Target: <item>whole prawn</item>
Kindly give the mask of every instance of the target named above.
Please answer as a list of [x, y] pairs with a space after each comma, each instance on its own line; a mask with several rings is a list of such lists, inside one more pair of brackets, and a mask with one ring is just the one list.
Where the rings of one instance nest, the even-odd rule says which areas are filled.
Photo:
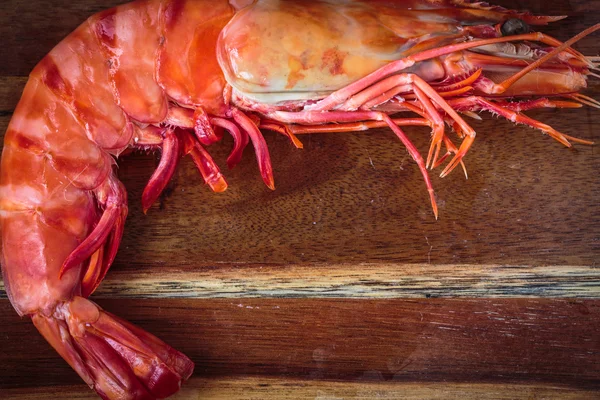
[[[579, 54], [570, 45], [600, 28], [597, 24], [564, 43], [529, 28], [555, 21], [563, 17], [536, 16], [478, 2], [451, 0], [306, 1], [244, 0], [142, 0], [95, 14], [59, 44], [34, 68], [6, 132], [0, 175], [0, 221], [2, 232], [2, 272], [9, 299], [19, 314], [29, 316], [40, 333], [100, 396], [107, 399], [160, 399], [175, 393], [194, 370], [192, 361], [157, 338], [107, 312], [87, 299], [101, 283], [117, 253], [127, 213], [127, 193], [113, 171], [116, 157], [131, 149], [161, 150], [161, 160], [142, 194], [143, 210], [147, 211], [171, 179], [182, 156], [190, 155], [209, 188], [217, 192], [227, 189], [227, 182], [205, 148], [219, 141], [227, 131], [235, 145], [226, 163], [232, 168], [240, 161], [244, 148], [252, 141], [263, 182], [272, 190], [275, 186], [268, 150], [260, 129], [276, 130], [300, 148], [299, 134], [364, 130], [388, 126], [406, 147], [422, 173], [436, 219], [438, 212], [428, 171], [447, 162], [440, 175], [444, 176], [461, 165], [475, 138], [475, 132], [461, 116], [484, 110], [540, 130], [568, 147], [573, 142], [586, 143], [522, 114], [524, 110], [547, 107], [600, 107], [600, 103], [580, 93], [599, 60]], [[424, 159], [402, 130], [402, 126], [431, 126], [431, 145]], [[446, 124], [454, 128], [456, 139], [447, 131]]]

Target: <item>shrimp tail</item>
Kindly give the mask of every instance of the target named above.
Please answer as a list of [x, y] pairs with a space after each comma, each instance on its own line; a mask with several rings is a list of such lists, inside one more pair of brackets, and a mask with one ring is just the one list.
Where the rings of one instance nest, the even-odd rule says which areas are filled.
[[32, 321], [39, 331], [54, 348], [71, 366], [91, 388], [95, 390], [104, 399], [152, 399], [168, 397], [178, 391], [182, 383], [190, 377], [195, 366], [192, 361], [154, 336], [131, 324], [103, 310], [96, 304], [82, 297], [76, 297], [58, 306], [52, 316], [46, 316], [39, 312], [32, 316]]

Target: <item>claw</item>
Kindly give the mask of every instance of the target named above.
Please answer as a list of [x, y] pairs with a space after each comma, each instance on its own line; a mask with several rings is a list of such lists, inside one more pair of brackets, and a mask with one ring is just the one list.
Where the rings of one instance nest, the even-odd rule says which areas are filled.
[[460, 163], [462, 163], [462, 159], [466, 154], [473, 143], [476, 136], [466, 136], [463, 141], [460, 147], [458, 152], [449, 164], [445, 168], [440, 175], [442, 178], [446, 176]]

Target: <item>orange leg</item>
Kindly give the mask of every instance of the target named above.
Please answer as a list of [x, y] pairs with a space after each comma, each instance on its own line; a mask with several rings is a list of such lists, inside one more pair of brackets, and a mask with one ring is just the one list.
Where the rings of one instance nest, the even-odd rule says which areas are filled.
[[571, 147], [569, 140], [584, 144], [594, 144], [591, 142], [560, 133], [550, 126], [524, 115], [520, 111], [528, 109], [557, 106], [563, 105], [567, 107], [573, 107], [574, 103], [566, 102], [553, 102], [546, 99], [541, 99], [524, 104], [504, 102], [499, 104], [480, 96], [471, 96], [466, 98], [450, 100], [450, 102], [455, 109], [474, 111], [483, 110], [495, 113], [511, 121], [527, 125], [533, 128], [538, 129], [547, 134], [567, 147]]
[[181, 144], [177, 135], [173, 129], [167, 129], [163, 132], [162, 153], [161, 158], [158, 166], [152, 175], [142, 194], [142, 205], [145, 214], [151, 206], [158, 198], [172, 177], [179, 162], [181, 151]]
[[231, 114], [234, 120], [249, 136], [254, 146], [260, 172], [264, 182], [271, 190], [275, 190], [272, 167], [268, 150], [266, 143], [262, 134], [254, 122], [245, 114], [241, 110], [234, 108], [231, 109]]
[[134, 141], [135, 147], [142, 149], [162, 149], [162, 154], [158, 167], [151, 177], [142, 195], [142, 204], [145, 213], [156, 200], [174, 174], [181, 156], [190, 155], [205, 181], [214, 192], [221, 192], [227, 189], [228, 185], [219, 168], [202, 144], [209, 145], [221, 140], [223, 130], [229, 131], [234, 140], [234, 147], [227, 161], [230, 169], [240, 161], [245, 146], [252, 140], [255, 150], [261, 175], [266, 185], [270, 188], [274, 188], [273, 174], [268, 150], [264, 138], [258, 128], [261, 119], [253, 114], [246, 114], [239, 109], [231, 108], [226, 117], [215, 117], [207, 114], [201, 107], [193, 110], [172, 106], [169, 111], [163, 127], [149, 126], [137, 129]]
[[[378, 82], [353, 96], [343, 103], [342, 107], [348, 109], [356, 109], [361, 108], [364, 103], [370, 101], [379, 94], [399, 86], [410, 88], [421, 102], [428, 117], [432, 119], [435, 130], [434, 139], [430, 147], [427, 165], [435, 164], [434, 153], [436, 158], [438, 158], [441, 147], [443, 135], [443, 121], [430, 101], [433, 101], [457, 123], [466, 135], [458, 151], [442, 173], [444, 175], [450, 173], [462, 160], [468, 151], [474, 140], [475, 136], [475, 132], [456, 112], [440, 94], [421, 78], [414, 74], [407, 73], [395, 75]], [[331, 112], [322, 111], [323, 115]], [[298, 114], [304, 113], [308, 111], [301, 111]]]
[[208, 152], [203, 147], [200, 143], [192, 138], [192, 135], [181, 132], [178, 139], [183, 142], [183, 155], [190, 155], [193, 161], [200, 172], [205, 182], [214, 192], [218, 193], [223, 192], [227, 189], [228, 185], [220, 170]]
[[[376, 128], [388, 127], [388, 123], [381, 121], [360, 121], [358, 122], [353, 122], [333, 124], [313, 125], [289, 125], [288, 127], [295, 135], [321, 133], [334, 133], [351, 132], [364, 131]], [[398, 126], [431, 126], [431, 122], [426, 119], [412, 118], [395, 118], [391, 121]]]
[[428, 190], [433, 211], [436, 219], [438, 215], [438, 211], [433, 188], [423, 159], [415, 146], [396, 123], [386, 114], [382, 112], [370, 111], [337, 111], [321, 112], [303, 111], [299, 112], [275, 111], [269, 114], [270, 119], [271, 118], [286, 124], [304, 124], [308, 125], [336, 123], [336, 124], [361, 123], [365, 121], [382, 121], [394, 132], [404, 145], [413, 159], [417, 164], [422, 174]]
[[281, 123], [277, 121], [266, 119], [261, 119], [258, 123], [259, 129], [267, 129], [281, 134], [289, 138], [292, 143], [296, 148], [300, 149], [304, 148], [302, 142], [297, 138], [292, 130], [288, 125]]
[[589, 106], [592, 107], [600, 109], [600, 102], [588, 96], [578, 93], [576, 93], [571, 95], [565, 96], [574, 100], [575, 100], [581, 104], [584, 104]]
[[240, 130], [238, 126], [233, 122], [229, 120], [222, 118], [216, 117], [212, 117], [210, 122], [214, 125], [222, 128], [227, 130], [232, 136], [234, 141], [234, 147], [229, 156], [227, 160], [227, 164], [230, 169], [237, 165], [241, 160], [242, 154], [245, 148], [249, 142], [249, 136], [244, 130]]
[[195, 135], [188, 130], [184, 130], [177, 128], [159, 128], [151, 126], [139, 130], [135, 142], [136, 147], [143, 149], [161, 149], [162, 153], [159, 165], [152, 175], [142, 194], [142, 205], [145, 213], [161, 194], [172, 177], [179, 163], [181, 156], [190, 155], [205, 181], [214, 192], [221, 192], [227, 189], [227, 184], [218, 167], [210, 155], [202, 146]]
[[430, 167], [438, 159], [443, 139], [445, 135], [444, 131], [445, 131], [443, 119], [434, 106], [424, 93], [419, 87], [415, 87], [414, 90], [418, 99], [422, 105], [424, 110], [427, 114], [432, 122], [434, 131], [426, 163], [426, 167]]
[[445, 92], [450, 92], [455, 91], [462, 88], [471, 86], [482, 74], [483, 70], [480, 68], [466, 78], [462, 80], [450, 84], [446, 84], [434, 85], [437, 91], [440, 92], [440, 95]]

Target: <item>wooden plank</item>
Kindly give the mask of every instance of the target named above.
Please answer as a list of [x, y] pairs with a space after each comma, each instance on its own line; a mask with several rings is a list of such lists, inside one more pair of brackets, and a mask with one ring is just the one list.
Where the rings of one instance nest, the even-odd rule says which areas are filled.
[[[331, 265], [371, 263], [453, 265], [580, 266], [597, 267], [600, 259], [600, 213], [597, 208], [600, 195], [600, 160], [595, 147], [579, 146], [571, 151], [532, 130], [498, 120], [487, 119], [475, 124], [480, 134], [466, 162], [470, 172], [468, 181], [458, 172], [446, 178], [432, 177], [440, 205], [440, 220], [433, 218], [419, 171], [389, 132], [381, 130], [360, 134], [316, 135], [304, 138], [305, 150], [293, 150], [285, 138], [269, 133], [265, 135], [272, 154], [277, 189], [272, 193], [262, 185], [251, 148], [247, 151], [241, 164], [231, 171], [223, 168], [231, 187], [223, 194], [214, 194], [203, 185], [193, 164], [188, 158], [182, 162], [167, 191], [146, 216], [142, 213], [140, 203], [142, 190], [157, 163], [156, 156], [137, 154], [120, 159], [118, 172], [129, 193], [129, 214], [124, 237], [112, 271], [130, 272], [159, 271], [166, 274], [183, 266], [224, 265], [238, 263], [288, 265], [325, 263]], [[599, 114], [586, 110], [562, 110], [531, 113], [543, 121], [588, 139], [598, 139]], [[231, 139], [209, 149], [217, 161], [223, 166], [231, 145]], [[408, 131], [419, 148], [426, 151], [429, 134], [425, 129]]]
[[[117, 270], [109, 274], [95, 293], [96, 298], [266, 298], [274, 297], [295, 298], [500, 298], [514, 297], [591, 298], [600, 299], [600, 272], [598, 268], [583, 266], [555, 266], [539, 267], [488, 265], [440, 265], [418, 264], [341, 264], [291, 265], [241, 264], [196, 265], [173, 267], [165, 269], [144, 269], [140, 271]], [[6, 298], [4, 287], [0, 280], [0, 298]]]
[[[0, 115], [5, 116], [11, 114], [18, 102], [20, 98], [27, 81], [27, 77], [9, 76], [0, 76]], [[3, 121], [3, 123], [0, 127], [0, 131], [4, 134], [8, 123]]]
[[[291, 399], [376, 399], [441, 399], [474, 399], [497, 400], [532, 399], [548, 399], [575, 400], [596, 398], [599, 394], [597, 391], [541, 384], [521, 385], [517, 384], [507, 385], [468, 383], [459, 383], [361, 382], [341, 382], [304, 380], [289, 378], [249, 377], [239, 378], [211, 378], [207, 379], [193, 378], [183, 386], [180, 392], [170, 399], [177, 400], [195, 399], [214, 400], [261, 400], [266, 398], [286, 400]], [[2, 398], [6, 400], [53, 400], [59, 398], [74, 400], [93, 400], [98, 399], [90, 390], [80, 385], [26, 389], [12, 389], [0, 391]]]
[[[98, 301], [101, 306], [152, 332], [192, 358], [197, 364], [195, 376], [204, 378], [253, 376], [343, 381], [428, 382], [556, 385], [589, 390], [600, 390], [600, 300], [515, 299], [445, 299], [397, 300], [303, 299], [216, 299], [205, 300], [175, 299], [113, 299]], [[3, 340], [0, 356], [0, 388], [63, 385], [82, 385], [80, 379], [43, 339], [27, 319], [19, 319], [5, 299], [0, 304], [0, 336]]]

